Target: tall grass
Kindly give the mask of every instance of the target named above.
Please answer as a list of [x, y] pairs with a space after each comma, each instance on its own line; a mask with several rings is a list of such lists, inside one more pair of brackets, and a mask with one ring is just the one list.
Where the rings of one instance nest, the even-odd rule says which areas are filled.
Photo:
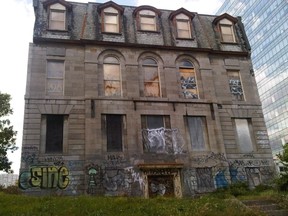
[[195, 199], [183, 198], [185, 199], [161, 198], [148, 199], [138, 198], [116, 197], [94, 197], [88, 196], [66, 197], [36, 197], [30, 196], [5, 194], [1, 191], [0, 196], [0, 215], [49, 215], [90, 216], [88, 215], [101, 216], [152, 216], [184, 216], [197, 215], [201, 216], [206, 215], [208, 216], [227, 215], [231, 216], [236, 215], [262, 215], [259, 213], [253, 212], [236, 199], [232, 198], [224, 199], [212, 195], [208, 195]]

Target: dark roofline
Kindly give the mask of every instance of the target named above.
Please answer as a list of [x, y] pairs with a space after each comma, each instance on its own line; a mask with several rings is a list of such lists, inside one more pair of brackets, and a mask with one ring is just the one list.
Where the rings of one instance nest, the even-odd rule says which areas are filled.
[[57, 3], [58, 3], [64, 6], [69, 9], [73, 8], [72, 7], [72, 4], [69, 3], [64, 0], [48, 0], [44, 2], [43, 3], [44, 8], [46, 8], [51, 5]]
[[133, 12], [133, 16], [135, 17], [139, 11], [144, 10], [151, 10], [155, 12], [160, 18], [161, 14], [161, 11], [158, 9], [154, 7], [147, 5], [141, 5], [143, 6], [136, 7], [134, 11]]
[[172, 19], [177, 15], [181, 13], [185, 14], [187, 16], [191, 19], [193, 19], [195, 15], [195, 14], [189, 11], [182, 7], [177, 10], [170, 13], [169, 18], [170, 19]]
[[104, 9], [108, 7], [112, 7], [119, 11], [122, 15], [124, 11], [124, 7], [121, 6], [117, 4], [112, 1], [110, 1], [105, 3], [104, 3], [98, 6], [98, 12], [100, 12]]
[[229, 20], [234, 23], [234, 24], [238, 22], [238, 19], [226, 13], [223, 14], [215, 18], [212, 23], [215, 24], [216, 24], [221, 20], [225, 18]]

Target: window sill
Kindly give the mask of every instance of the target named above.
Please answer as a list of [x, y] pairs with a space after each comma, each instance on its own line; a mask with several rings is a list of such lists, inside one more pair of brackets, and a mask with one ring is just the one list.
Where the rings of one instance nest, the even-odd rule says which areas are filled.
[[63, 30], [51, 29], [47, 29], [48, 31], [53, 32], [61, 32], [65, 33], [69, 31], [67, 30]]
[[101, 32], [102, 34], [113, 35], [121, 36], [122, 34], [122, 33], [108, 32]]
[[156, 31], [146, 30], [138, 30], [138, 32], [143, 33], [151, 33], [160, 34], [160, 31]]
[[240, 43], [234, 42], [227, 42], [221, 41], [221, 44], [234, 45], [238, 45]]
[[176, 40], [183, 40], [194, 41], [196, 39], [194, 38], [181, 38], [177, 37]]

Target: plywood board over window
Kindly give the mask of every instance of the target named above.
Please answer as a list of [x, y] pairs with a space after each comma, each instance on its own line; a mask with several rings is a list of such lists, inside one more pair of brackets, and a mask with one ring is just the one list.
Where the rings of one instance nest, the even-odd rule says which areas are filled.
[[206, 146], [208, 146], [208, 132], [207, 128], [206, 119], [205, 117], [197, 116], [185, 116], [186, 120], [190, 137], [191, 147], [192, 145], [192, 151], [197, 151], [206, 150]]
[[47, 83], [46, 88], [47, 94], [55, 94], [60, 95], [58, 94], [63, 94], [64, 90], [64, 61], [58, 60], [48, 60], [47, 63]]
[[104, 63], [103, 67], [104, 73], [104, 86], [105, 96], [121, 96], [122, 93], [121, 88], [121, 79], [120, 68], [120, 64], [117, 58], [113, 57], [108, 57], [104, 59]]
[[142, 64], [144, 75], [144, 95], [147, 97], [159, 97], [161, 96], [160, 87], [160, 82], [158, 68], [157, 62], [153, 59], [152, 58], [148, 58], [143, 61], [143, 66]]
[[180, 74], [180, 79], [182, 92], [185, 98], [196, 99], [200, 98], [199, 97], [197, 83], [196, 75], [195, 70], [193, 64], [189, 61], [187, 60], [183, 60], [185, 61], [180, 62], [179, 70]]
[[235, 123], [237, 138], [239, 148], [242, 153], [249, 153], [253, 151], [253, 139], [251, 135], [252, 133], [252, 124], [250, 119], [234, 119]]

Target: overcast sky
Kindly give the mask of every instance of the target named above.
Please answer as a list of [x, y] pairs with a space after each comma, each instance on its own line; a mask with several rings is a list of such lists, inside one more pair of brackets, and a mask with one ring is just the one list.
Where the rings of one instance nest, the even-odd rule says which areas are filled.
[[[28, 47], [30, 42], [32, 42], [32, 37], [34, 21], [34, 13], [32, 4], [32, 0], [7, 0], [1, 1], [0, 24], [2, 30], [0, 35], [1, 47], [1, 60], [0, 81], [0, 93], [9, 93], [12, 97], [11, 105], [14, 112], [10, 117], [14, 130], [18, 131], [16, 144], [20, 149], [9, 155], [9, 159], [13, 161], [12, 168], [17, 175], [19, 173], [21, 152], [24, 109], [24, 99], [26, 80], [28, 53]], [[225, 0], [141, 0], [115, 0], [114, 2], [120, 5], [138, 6], [143, 5], [150, 5], [160, 9], [165, 9], [176, 10], [182, 7], [190, 11], [205, 14], [215, 14], [217, 10]], [[88, 2], [95, 2], [102, 3], [108, 1], [102, 0], [91, 0]], [[73, 2], [82, 2], [87, 3], [87, 0], [70, 0]]]

